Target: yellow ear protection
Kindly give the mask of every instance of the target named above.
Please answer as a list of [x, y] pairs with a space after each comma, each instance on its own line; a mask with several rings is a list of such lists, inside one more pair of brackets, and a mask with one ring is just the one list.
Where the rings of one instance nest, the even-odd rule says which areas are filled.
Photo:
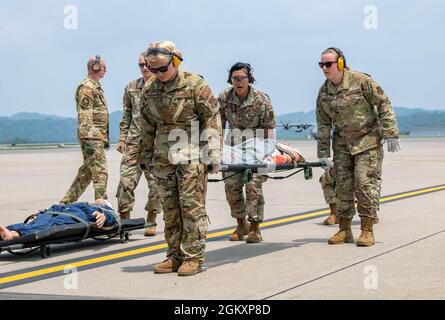
[[100, 59], [101, 59], [100, 55], [96, 55], [95, 57], [95, 61], [93, 65], [92, 66], [92, 70], [95, 72], [99, 72], [101, 70]]
[[252, 84], [252, 83], [256, 83], [256, 81], [252, 74], [253, 70], [253, 68], [247, 63], [237, 62], [232, 66], [228, 72], [229, 73], [227, 82], [230, 84], [232, 84], [232, 79], [231, 81], [232, 73], [235, 71], [244, 69], [247, 71], [249, 79], [249, 83]]
[[168, 49], [160, 48], [149, 48], [147, 51], [146, 57], [148, 57], [150, 55], [162, 54], [171, 56], [173, 65], [177, 69], [182, 62], [183, 60], [181, 53], [178, 51], [169, 51]]
[[336, 52], [338, 56], [337, 61], [337, 68], [340, 72], [341, 71], [346, 67], [346, 60], [344, 55], [342, 51], [338, 48], [334, 47], [331, 47], [325, 50], [332, 50]]
[[174, 67], [177, 68], [178, 68], [181, 63], [182, 63], [183, 59], [181, 53], [178, 51], [173, 51], [175, 52], [171, 52]]

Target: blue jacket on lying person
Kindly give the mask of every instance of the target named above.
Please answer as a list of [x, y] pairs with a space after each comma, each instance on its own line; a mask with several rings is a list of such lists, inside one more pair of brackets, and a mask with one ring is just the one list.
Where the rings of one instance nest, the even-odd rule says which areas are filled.
[[[99, 199], [92, 203], [82, 202], [60, 205], [62, 204], [56, 204], [48, 208], [47, 210], [39, 212], [34, 219], [27, 223], [21, 223], [15, 224], [5, 227], [0, 225], [0, 235], [2, 240], [11, 240], [18, 237], [36, 233], [58, 225], [65, 225], [79, 223], [80, 221], [91, 222], [96, 222], [96, 226], [100, 228], [109, 226], [116, 222], [117, 216], [110, 204], [107, 200]], [[61, 213], [60, 215], [56, 213]]]

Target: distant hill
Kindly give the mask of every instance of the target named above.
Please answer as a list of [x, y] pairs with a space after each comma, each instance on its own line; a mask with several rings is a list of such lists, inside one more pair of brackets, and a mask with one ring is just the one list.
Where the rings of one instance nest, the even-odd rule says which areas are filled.
[[[435, 111], [418, 108], [394, 107], [398, 122], [400, 131], [405, 134], [409, 133], [412, 136], [445, 136], [445, 111]], [[316, 124], [316, 117], [315, 110], [307, 112], [297, 112], [284, 114], [277, 117], [277, 124], [284, 123], [309, 123]], [[286, 139], [294, 137], [304, 137], [308, 135], [308, 131], [300, 133], [296, 133], [292, 131], [286, 131], [282, 129], [277, 129], [277, 135], [282, 139]]]
[[44, 119], [58, 120], [65, 119], [65, 117], [53, 115], [49, 115], [37, 113], [19, 112], [9, 117], [10, 120], [46, 120]]
[[[68, 143], [77, 142], [77, 119], [36, 113], [31, 113], [21, 112], [8, 117], [0, 117], [0, 144], [21, 143]], [[398, 120], [400, 130], [413, 136], [445, 136], [445, 111], [432, 111], [419, 108], [394, 107]], [[311, 123], [315, 124], [315, 110], [307, 112], [299, 112], [289, 113], [277, 116], [277, 124], [290, 122], [295, 123]], [[111, 142], [117, 142], [119, 135], [119, 125], [122, 115], [121, 111], [110, 112], [110, 138]], [[281, 129], [277, 129], [277, 135], [279, 139], [301, 138], [307, 136], [309, 131], [298, 133]]]
[[[22, 112], [8, 117], [0, 117], [0, 144], [21, 143], [68, 143], [77, 142], [77, 118], [66, 118], [58, 116], [48, 115], [44, 115], [37, 113], [26, 113]], [[119, 135], [119, 125], [123, 112], [117, 111], [110, 114], [110, 141], [117, 142]]]
[[[288, 113], [281, 115], [277, 116], [277, 121], [278, 123], [282, 121], [285, 122], [307, 122], [311, 123], [311, 122], [315, 123], [316, 119], [315, 109], [308, 112], [298, 112]], [[418, 108], [394, 107], [394, 110], [398, 118], [404, 117], [408, 117], [413, 115], [420, 114], [426, 115], [436, 113], [445, 113], [445, 111], [429, 111], [424, 109]]]

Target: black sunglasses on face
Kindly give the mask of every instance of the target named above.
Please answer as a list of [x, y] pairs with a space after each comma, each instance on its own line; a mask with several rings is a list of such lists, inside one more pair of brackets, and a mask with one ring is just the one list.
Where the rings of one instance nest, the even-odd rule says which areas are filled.
[[324, 67], [329, 68], [331, 68], [332, 65], [338, 62], [336, 61], [331, 61], [327, 62], [319, 62], [319, 65], [322, 70]]
[[155, 73], [159, 72], [163, 73], [167, 72], [168, 69], [170, 64], [171, 64], [172, 60], [170, 60], [166, 65], [156, 68], [150, 67], [152, 66], [147, 65], [147, 67], [150, 71], [151, 72], [155, 74]]
[[148, 64], [146, 63], [140, 63], [138, 64], [140, 68], [148, 67]]
[[232, 79], [231, 80], [234, 82], [240, 82], [249, 78], [248, 76], [234, 76], [230, 78]]

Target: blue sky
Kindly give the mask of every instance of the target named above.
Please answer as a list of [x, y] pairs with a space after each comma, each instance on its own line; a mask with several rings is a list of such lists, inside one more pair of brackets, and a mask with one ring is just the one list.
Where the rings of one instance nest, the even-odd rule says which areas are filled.
[[[258, 88], [269, 94], [277, 114], [313, 110], [318, 90], [324, 78], [317, 64], [322, 50], [329, 46], [342, 47], [351, 68], [371, 74], [381, 85], [395, 106], [416, 107], [445, 110], [441, 82], [442, 58], [445, 51], [444, 32], [445, 0], [408, 1], [393, 0], [279, 1], [236, 1], [232, 0], [158, 1], [46, 0], [42, 1], [22, 0], [0, 0], [0, 49], [2, 61], [0, 65], [0, 117], [22, 111], [71, 116], [76, 116], [74, 97], [76, 87], [86, 74], [86, 60], [90, 55], [100, 54], [107, 60], [108, 72], [102, 82], [109, 104], [110, 112], [121, 109], [122, 92], [126, 84], [140, 75], [137, 65], [138, 54], [154, 40], [172, 40], [184, 55], [183, 69], [204, 75], [216, 95], [226, 87], [227, 71], [234, 62], [241, 61], [248, 62], [253, 66]], [[78, 29], [66, 29], [63, 24], [68, 20], [64, 10], [67, 5], [75, 5], [78, 15]], [[365, 28], [364, 23], [377, 21], [376, 29]], [[364, 9], [370, 5], [376, 9], [378, 21], [373, 14]]]

